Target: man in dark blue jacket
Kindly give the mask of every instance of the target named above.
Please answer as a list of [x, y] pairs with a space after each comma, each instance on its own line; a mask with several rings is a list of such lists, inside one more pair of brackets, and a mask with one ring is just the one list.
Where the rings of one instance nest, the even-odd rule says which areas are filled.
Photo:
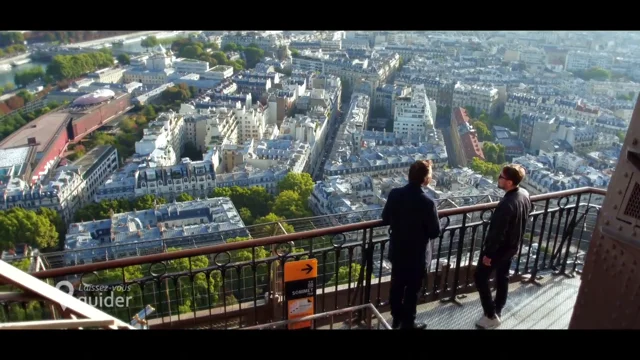
[[[475, 274], [475, 281], [485, 315], [476, 324], [479, 328], [490, 329], [498, 327], [501, 323], [502, 310], [506, 304], [509, 281], [509, 273], [513, 258], [517, 253], [525, 232], [528, 219], [532, 209], [529, 193], [518, 186], [525, 177], [525, 170], [521, 165], [513, 164], [503, 168], [498, 180], [498, 188], [505, 190], [505, 195], [494, 210], [484, 244], [484, 248], [480, 255]], [[490, 274], [496, 270], [496, 295], [493, 302], [489, 282]]]
[[432, 165], [430, 161], [417, 161], [409, 168], [409, 183], [404, 187], [392, 189], [389, 194], [382, 215], [383, 224], [390, 226], [390, 235], [389, 258], [392, 265], [390, 299], [391, 312], [393, 317], [393, 328], [414, 329], [426, 329], [426, 324], [416, 323], [417, 302], [425, 270], [427, 253], [427, 247], [431, 239], [439, 238], [441, 230], [436, 206], [433, 200], [426, 195], [422, 188], [431, 182], [432, 172]]

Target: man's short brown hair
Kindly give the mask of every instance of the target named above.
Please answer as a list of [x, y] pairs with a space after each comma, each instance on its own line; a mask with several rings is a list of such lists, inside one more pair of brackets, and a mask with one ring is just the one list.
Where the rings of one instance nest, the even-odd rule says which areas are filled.
[[413, 184], [421, 185], [424, 181], [427, 176], [431, 174], [432, 168], [432, 160], [418, 160], [411, 165], [409, 171], [409, 182]]
[[518, 186], [525, 177], [526, 176], [526, 172], [525, 168], [518, 164], [509, 164], [502, 168], [502, 173], [506, 179], [512, 181], [514, 186]]

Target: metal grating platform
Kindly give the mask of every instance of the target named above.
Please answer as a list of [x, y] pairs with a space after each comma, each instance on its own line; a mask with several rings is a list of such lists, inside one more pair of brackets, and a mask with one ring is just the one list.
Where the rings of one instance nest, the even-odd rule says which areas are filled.
[[[544, 278], [540, 281], [541, 287], [531, 284], [514, 283], [510, 285], [509, 295], [506, 307], [503, 311], [503, 324], [497, 329], [568, 329], [569, 324], [580, 286], [580, 277], [570, 278], [548, 274], [543, 274]], [[453, 303], [432, 302], [418, 306], [418, 320], [427, 324], [427, 329], [477, 329], [475, 323], [483, 315], [478, 294], [474, 292], [459, 300], [464, 305], [460, 306]], [[392, 323], [391, 313], [387, 312], [382, 315], [388, 323]], [[343, 323], [341, 327], [334, 327], [334, 329], [349, 329]], [[327, 326], [320, 329], [328, 329]]]
[[[503, 311], [503, 322], [499, 329], [567, 329], [569, 325], [580, 284], [580, 277], [570, 278], [559, 276], [554, 276], [547, 274], [540, 282], [543, 286], [539, 287], [533, 284], [514, 283], [510, 285], [509, 295], [506, 307]], [[478, 293], [469, 293], [466, 298], [459, 299], [463, 306], [459, 306], [453, 303], [432, 302], [418, 306], [418, 321], [425, 322], [429, 329], [476, 329], [475, 323], [482, 315], [482, 311]], [[383, 313], [384, 318], [390, 323], [391, 319], [390, 313]]]

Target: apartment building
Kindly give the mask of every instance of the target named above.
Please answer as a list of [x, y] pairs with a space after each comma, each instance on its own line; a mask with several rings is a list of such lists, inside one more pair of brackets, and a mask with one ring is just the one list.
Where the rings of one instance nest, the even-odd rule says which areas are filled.
[[499, 98], [498, 89], [494, 87], [488, 87], [476, 85], [469, 85], [458, 82], [454, 85], [453, 93], [452, 108], [465, 107], [473, 107], [478, 114], [484, 112], [489, 115], [492, 116], [496, 115], [499, 108]]
[[451, 119], [451, 131], [452, 143], [455, 153], [455, 162], [457, 166], [465, 167], [469, 165], [473, 158], [477, 157], [484, 161], [484, 155], [478, 139], [476, 131], [471, 124], [469, 116], [464, 108], [459, 107], [453, 109]]
[[201, 74], [206, 73], [209, 69], [209, 64], [207, 61], [203, 61], [184, 58], [177, 58], [173, 63], [173, 67], [177, 73], [184, 73], [191, 74], [189, 73]]
[[229, 44], [235, 44], [243, 47], [247, 47], [250, 45], [256, 45], [261, 49], [265, 51], [270, 51], [285, 44], [281, 34], [250, 32], [243, 33], [239, 32], [240, 33], [227, 34], [223, 35], [221, 41], [221, 48], [223, 48]]
[[536, 154], [540, 149], [542, 142], [549, 139], [549, 135], [555, 132], [557, 128], [559, 120], [554, 117], [550, 117], [549, 115], [538, 113], [533, 113], [529, 114], [522, 114], [520, 120], [519, 134], [518, 136], [522, 141], [527, 149], [532, 153]]
[[41, 207], [50, 208], [57, 211], [65, 222], [71, 221], [76, 211], [91, 201], [97, 189], [108, 176], [118, 168], [118, 157], [116, 149], [111, 146], [100, 146], [93, 149], [75, 162], [58, 167], [55, 171], [34, 185], [30, 185], [25, 179], [29, 171], [29, 158], [33, 156], [34, 147], [24, 147], [0, 150], [0, 174], [1, 178], [0, 185], [4, 195], [3, 200], [0, 204], [0, 210], [6, 210], [16, 206], [35, 211]]
[[527, 114], [536, 111], [538, 107], [542, 102], [542, 97], [524, 93], [509, 93], [505, 104], [504, 113], [508, 115], [512, 120], [523, 114]]
[[577, 51], [569, 51], [566, 58], [565, 69], [567, 71], [582, 71], [597, 67], [605, 69], [610, 69], [614, 62], [613, 56], [608, 54]]
[[423, 85], [412, 86], [410, 95], [402, 97], [396, 97], [394, 105], [395, 109], [394, 114], [393, 131], [402, 134], [416, 133], [421, 134], [426, 134], [433, 129], [434, 125], [432, 110]]
[[134, 160], [137, 162], [146, 162], [158, 164], [160, 166], [169, 166], [175, 164], [180, 157], [186, 142], [184, 120], [183, 116], [177, 113], [170, 111], [171, 112], [162, 113], [144, 129], [142, 139], [135, 143], [135, 149]]
[[108, 83], [117, 84], [123, 82], [124, 78], [125, 69], [121, 68], [107, 68], [105, 69], [98, 70], [93, 73], [87, 75], [87, 77], [95, 82], [102, 83]]
[[194, 246], [205, 246], [223, 243], [228, 239], [240, 236], [248, 236], [245, 226], [233, 204], [229, 198], [215, 198], [159, 205], [152, 209], [113, 214], [108, 220], [90, 221], [70, 224], [65, 242], [65, 265], [71, 266], [116, 259], [164, 252], [169, 248], [182, 248]]

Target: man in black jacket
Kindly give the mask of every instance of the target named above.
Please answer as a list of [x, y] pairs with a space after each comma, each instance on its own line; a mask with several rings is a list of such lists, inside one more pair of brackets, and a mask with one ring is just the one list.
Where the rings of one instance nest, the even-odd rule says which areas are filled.
[[421, 187], [431, 183], [432, 167], [431, 161], [417, 161], [409, 168], [409, 183], [404, 187], [392, 189], [389, 194], [382, 215], [383, 223], [390, 226], [389, 258], [392, 265], [390, 297], [391, 312], [393, 317], [393, 328], [414, 329], [426, 329], [426, 324], [415, 323], [418, 297], [421, 288], [427, 260], [427, 246], [431, 240], [440, 236], [441, 230], [436, 205], [424, 192]]
[[[509, 273], [513, 258], [517, 253], [525, 231], [529, 215], [532, 209], [529, 193], [518, 186], [525, 177], [525, 169], [519, 165], [513, 164], [503, 168], [498, 180], [498, 187], [504, 190], [506, 194], [494, 210], [484, 244], [484, 250], [481, 252], [475, 274], [475, 281], [485, 315], [476, 324], [479, 328], [490, 329], [498, 327], [501, 323], [502, 310], [506, 304], [509, 281]], [[496, 294], [495, 301], [493, 301], [489, 284], [489, 280], [492, 270], [496, 270]]]

